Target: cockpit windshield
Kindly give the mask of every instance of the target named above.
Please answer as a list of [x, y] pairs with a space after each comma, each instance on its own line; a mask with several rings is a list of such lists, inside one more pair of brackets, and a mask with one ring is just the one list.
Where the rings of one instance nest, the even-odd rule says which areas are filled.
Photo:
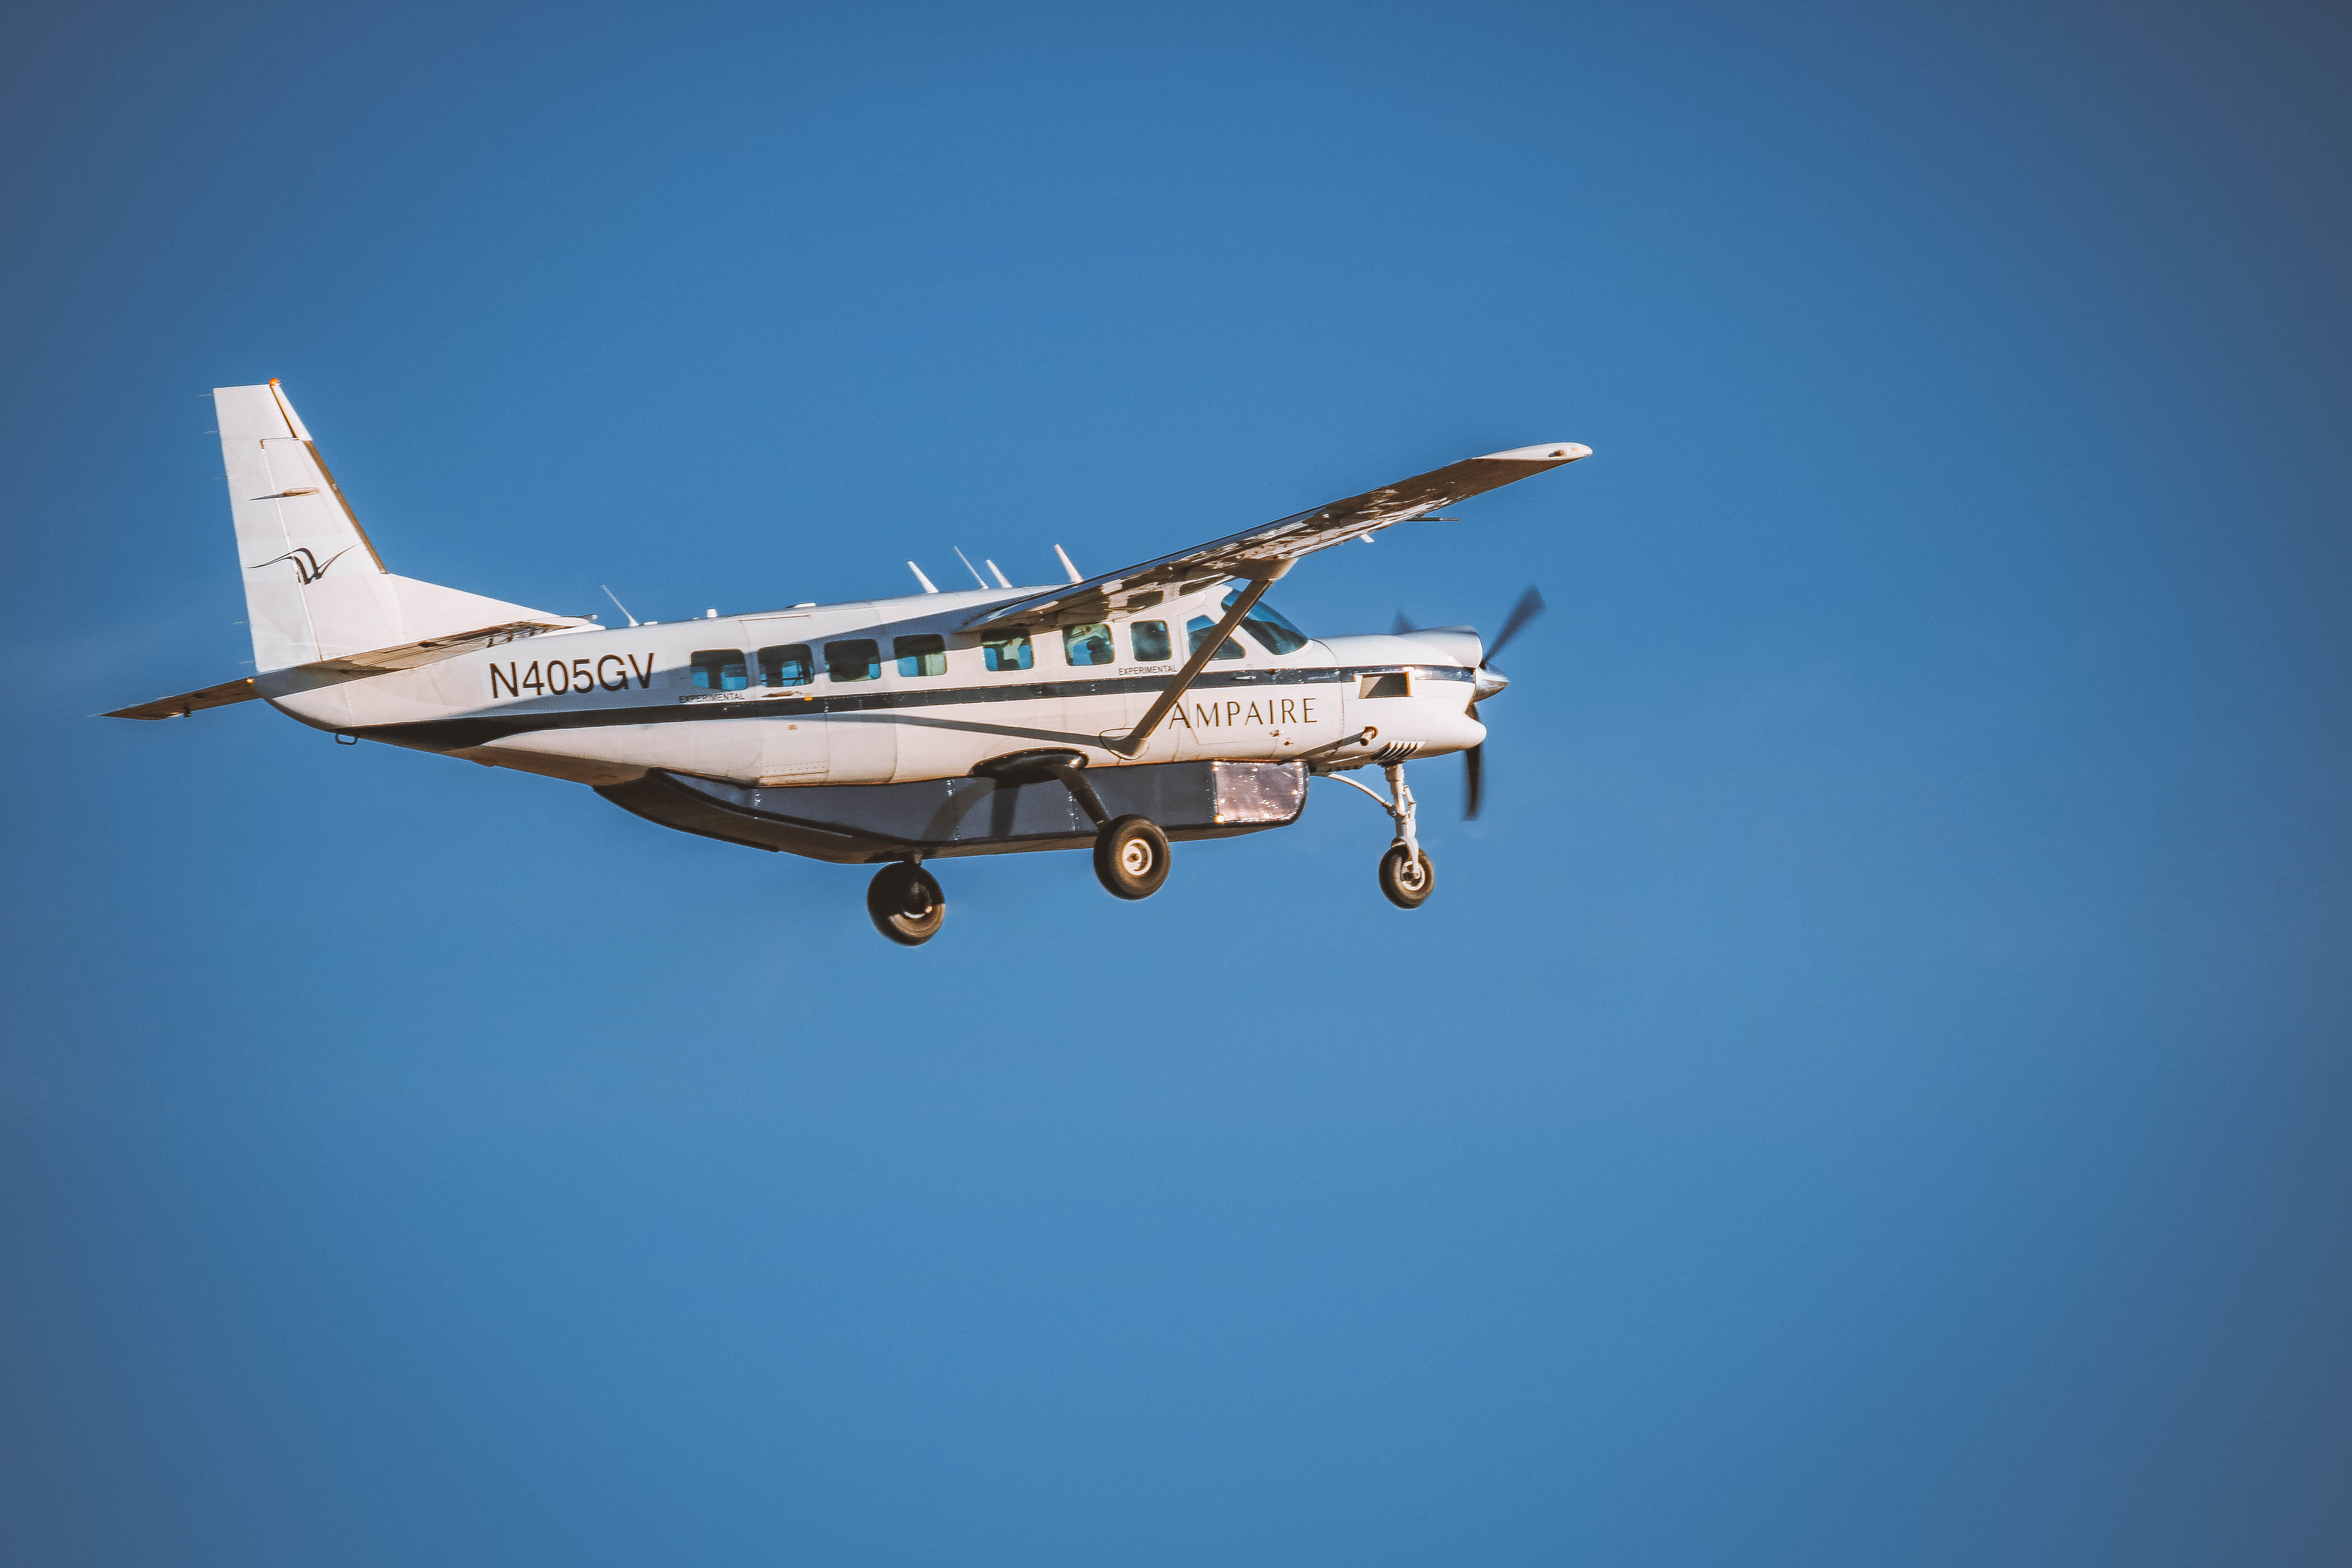
[[[1306, 645], [1307, 637], [1269, 604], [1262, 598], [1244, 618], [1241, 628], [1273, 655], [1281, 656], [1294, 652]], [[1242, 590], [1237, 589], [1226, 595], [1222, 606], [1229, 612], [1239, 600]]]

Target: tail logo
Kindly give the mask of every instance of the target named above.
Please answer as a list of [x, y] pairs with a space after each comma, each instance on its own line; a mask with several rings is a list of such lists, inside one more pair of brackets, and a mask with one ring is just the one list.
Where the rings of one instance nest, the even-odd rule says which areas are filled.
[[294, 566], [299, 584], [307, 586], [320, 580], [341, 555], [349, 552], [349, 547], [330, 557], [323, 563], [319, 561], [312, 551], [306, 547], [298, 547], [289, 552], [257, 564], [247, 570], [257, 570], [278, 562], [289, 562]]

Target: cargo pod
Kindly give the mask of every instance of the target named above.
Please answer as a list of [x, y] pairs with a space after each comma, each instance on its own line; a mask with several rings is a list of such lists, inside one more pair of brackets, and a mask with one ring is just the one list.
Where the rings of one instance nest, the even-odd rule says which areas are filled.
[[[951, 858], [1052, 848], [1087, 848], [1095, 842], [1096, 826], [1063, 784], [1050, 780], [1009, 784], [985, 778], [942, 779], [875, 786], [748, 787], [656, 770], [634, 782], [600, 788], [598, 793], [625, 809], [666, 826], [727, 841], [845, 863]], [[1303, 763], [1202, 761], [1089, 769], [1087, 775], [1108, 816], [1149, 816], [1172, 841], [1231, 837], [1288, 825], [1303, 811], [1307, 773]]]

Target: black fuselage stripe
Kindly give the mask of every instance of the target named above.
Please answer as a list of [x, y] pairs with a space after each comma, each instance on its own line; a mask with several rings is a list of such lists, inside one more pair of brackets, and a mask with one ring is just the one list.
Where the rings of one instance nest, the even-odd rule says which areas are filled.
[[[907, 689], [804, 699], [782, 695], [743, 700], [540, 710], [495, 710], [419, 722], [365, 727], [357, 733], [387, 736], [454, 725], [505, 735], [550, 730], [806, 716], [1161, 692], [1173, 676], [1155, 675], [936, 689]], [[1362, 676], [1410, 672], [1426, 679], [1468, 683], [1475, 672], [1462, 667], [1384, 665], [1288, 670], [1265, 669], [1205, 673], [1194, 681], [1192, 690], [1340, 684]], [[459, 744], [488, 743], [486, 739]]]

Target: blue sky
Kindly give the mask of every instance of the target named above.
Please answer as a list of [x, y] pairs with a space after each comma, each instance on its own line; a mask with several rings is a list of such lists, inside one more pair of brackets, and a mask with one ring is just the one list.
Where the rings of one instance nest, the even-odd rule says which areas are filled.
[[[5, 1032], [0, 1079], [0, 1541], [26, 1563], [2335, 1563], [2352, 1552], [2347, 1028], [2346, 28], [2326, 8], [1394, 6], [133, 9], [12, 14], [0, 51], [8, 617]], [[1115, 905], [1072, 855], [949, 863], [946, 934], [910, 953], [867, 928], [860, 873], [667, 834], [574, 787], [320, 736], [250, 705], [162, 726], [86, 715], [236, 676], [249, 655], [206, 389], [282, 377], [393, 570], [554, 610], [675, 616], [903, 591], [909, 554], [948, 583], [954, 545], [1048, 579], [1054, 542], [1102, 571], [1484, 450], [1575, 438], [1593, 460], [1302, 565], [1276, 601], [1315, 633], [1498, 618], [1530, 581], [1552, 605], [1506, 660], [1482, 820], [1461, 824], [1455, 766], [1422, 768], [1438, 895], [1410, 915], [1378, 897], [1379, 814], [1328, 784], [1285, 833], [1184, 847], [1159, 898]]]

